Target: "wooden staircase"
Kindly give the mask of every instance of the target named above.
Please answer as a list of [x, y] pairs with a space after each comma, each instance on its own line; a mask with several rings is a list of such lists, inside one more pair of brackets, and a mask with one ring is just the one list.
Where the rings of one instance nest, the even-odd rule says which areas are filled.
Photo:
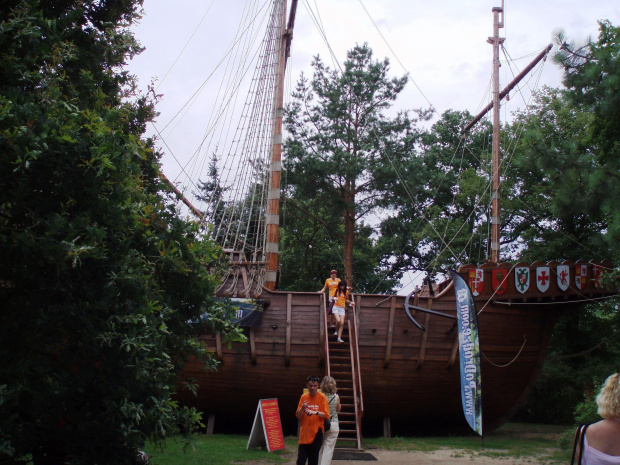
[[333, 328], [329, 329], [327, 341], [327, 355], [330, 374], [336, 381], [341, 404], [341, 411], [338, 415], [339, 421], [339, 433], [337, 447], [348, 450], [361, 450], [361, 412], [359, 407], [360, 403], [360, 390], [356, 381], [356, 375], [354, 368], [356, 366], [354, 354], [354, 338], [351, 334], [348, 321], [346, 321], [342, 337], [344, 343], [338, 343]]

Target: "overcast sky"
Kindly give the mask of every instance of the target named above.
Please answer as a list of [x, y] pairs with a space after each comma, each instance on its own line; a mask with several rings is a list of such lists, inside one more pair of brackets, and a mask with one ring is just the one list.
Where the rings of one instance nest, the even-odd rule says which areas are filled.
[[[368, 42], [377, 59], [390, 58], [392, 75], [399, 76], [409, 73], [411, 80], [395, 105], [400, 109], [427, 108], [432, 105], [440, 114], [448, 109], [468, 110], [473, 114], [489, 102], [492, 47], [486, 41], [493, 31], [492, 7], [502, 5], [500, 0], [299, 0], [290, 60], [287, 69], [288, 86], [294, 85], [302, 71], [311, 76], [311, 58], [318, 53], [331, 68], [338, 67], [329, 50], [341, 64], [352, 46]], [[133, 30], [146, 50], [129, 64], [130, 71], [138, 76], [142, 90], [155, 78], [157, 90], [163, 97], [157, 108], [160, 114], [154, 126], [163, 133], [163, 169], [169, 178], [184, 183], [181, 167], [199, 150], [221, 81], [214, 72], [237, 32], [243, 11], [254, 8], [259, 19], [250, 28], [256, 27], [257, 41], [262, 38], [257, 28], [270, 0], [144, 0], [144, 18]], [[506, 38], [504, 46], [514, 63], [501, 65], [500, 82], [501, 89], [547, 45], [552, 42], [554, 32], [563, 28], [568, 38], [580, 42], [598, 35], [597, 20], [608, 19], [615, 25], [620, 24], [620, 1], [614, 0], [505, 0], [504, 28], [499, 34]], [[503, 120], [517, 108], [523, 108], [530, 97], [529, 88], [545, 86], [560, 87], [561, 70], [548, 59], [541, 72], [529, 78], [522, 92], [511, 95], [510, 103], [501, 111]], [[184, 106], [193, 95], [197, 95], [192, 105]], [[318, 22], [323, 27], [325, 38], [319, 33]], [[155, 131], [149, 126], [149, 135]]]
[[[318, 17], [324, 29], [326, 38], [337, 60], [344, 61], [346, 52], [357, 43], [368, 43], [378, 59], [389, 57], [393, 74], [401, 76], [408, 72], [412, 79], [398, 101], [397, 106], [404, 109], [435, 107], [440, 114], [448, 109], [467, 110], [474, 114], [488, 102], [492, 48], [486, 41], [492, 34], [492, 7], [502, 5], [500, 0], [299, 0], [291, 56], [287, 73], [289, 82], [296, 82], [302, 70], [311, 75], [310, 62], [318, 53], [329, 66], [336, 66], [316, 24]], [[128, 68], [140, 78], [140, 87], [144, 89], [153, 78], [158, 79], [158, 91], [164, 96], [157, 109], [161, 112], [156, 124], [160, 131], [200, 87], [214, 70], [236, 33], [243, 9], [254, 3], [258, 9], [269, 0], [144, 0], [144, 18], [134, 30], [145, 51], [131, 62]], [[608, 19], [620, 25], [620, 3], [616, 0], [506, 0], [505, 5], [505, 27], [499, 34], [506, 37], [504, 45], [515, 64], [502, 66], [500, 88], [504, 87], [541, 50], [552, 41], [554, 30], [563, 29], [569, 38], [581, 41], [589, 37], [597, 38], [597, 19]], [[173, 180], [181, 170], [170, 152], [180, 161], [195, 151], [204, 132], [209, 112], [209, 96], [215, 93], [220, 83], [213, 78], [206, 83], [199, 97], [182, 119], [177, 118], [163, 135], [168, 146], [164, 148], [164, 170]], [[561, 71], [549, 61], [545, 64], [539, 82], [537, 74], [529, 80], [529, 87], [545, 85], [561, 86]], [[513, 95], [503, 115], [517, 107], [523, 107], [530, 94], [524, 89], [523, 95]]]

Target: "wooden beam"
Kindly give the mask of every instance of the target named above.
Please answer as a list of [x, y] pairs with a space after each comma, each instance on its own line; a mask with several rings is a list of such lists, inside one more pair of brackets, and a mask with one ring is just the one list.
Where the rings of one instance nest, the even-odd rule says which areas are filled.
[[326, 317], [325, 298], [325, 294], [323, 293], [318, 297], [320, 298], [319, 305], [319, 311], [320, 315], [319, 322], [319, 365], [322, 365], [327, 357], [325, 345], [325, 329], [326, 323], [325, 321]]
[[388, 368], [390, 363], [392, 346], [395, 314], [396, 300], [395, 296], [392, 296], [390, 300], [390, 310], [389, 317], [387, 338], [386, 347], [386, 354], [384, 364], [384, 368]]
[[286, 323], [285, 360], [285, 366], [290, 366], [291, 351], [291, 347], [292, 317], [292, 294], [288, 292], [287, 297], [286, 319]]
[[214, 428], [215, 414], [212, 413], [208, 415], [207, 427], [206, 432], [207, 435], [213, 435]]
[[222, 352], [221, 335], [220, 333], [216, 333], [216, 359], [221, 362], [222, 362]]
[[448, 362], [446, 368], [448, 368], [452, 366], [455, 362], [458, 351], [459, 344], [458, 331], [455, 335], [455, 338], [453, 344]]
[[256, 348], [255, 343], [255, 334], [254, 327], [251, 327], [249, 331], [249, 339], [250, 343], [251, 353], [252, 364], [256, 366], [257, 360]]
[[[430, 313], [425, 313], [425, 319], [424, 326], [427, 330], [422, 332], [422, 339], [420, 347], [420, 353], [417, 364], [416, 368], [420, 368], [424, 362], [427, 343], [428, 333], [429, 333], [428, 329], [431, 315]], [[433, 299], [428, 299], [428, 309], [430, 310], [432, 306]]]

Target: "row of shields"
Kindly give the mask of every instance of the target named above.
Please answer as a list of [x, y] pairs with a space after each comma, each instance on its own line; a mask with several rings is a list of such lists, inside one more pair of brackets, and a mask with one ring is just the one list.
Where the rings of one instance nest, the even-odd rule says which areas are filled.
[[[515, 289], [522, 294], [528, 291], [533, 280], [538, 290], [543, 294], [548, 291], [552, 278], [552, 268], [548, 266], [536, 266], [535, 275], [532, 280], [532, 269], [527, 266], [515, 266], [514, 271], [514, 279]], [[556, 275], [557, 285], [560, 290], [565, 291], [569, 288], [572, 279], [574, 279], [574, 289], [579, 290], [584, 290], [587, 284], [588, 274], [588, 264], [577, 264], [571, 274], [571, 265], [557, 265], [554, 270]], [[496, 268], [491, 271], [492, 287], [495, 294], [500, 295], [506, 292], [510, 268]], [[484, 284], [484, 268], [472, 268], [468, 270], [469, 283], [473, 296], [478, 296], [483, 292]], [[603, 266], [593, 264], [591, 280], [595, 287], [600, 287], [600, 282]]]

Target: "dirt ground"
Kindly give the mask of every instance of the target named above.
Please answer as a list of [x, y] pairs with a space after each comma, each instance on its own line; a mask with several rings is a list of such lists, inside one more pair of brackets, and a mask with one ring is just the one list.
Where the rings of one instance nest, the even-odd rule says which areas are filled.
[[[374, 461], [366, 460], [361, 461], [351, 460], [333, 460], [331, 465], [436, 465], [440, 464], [461, 465], [529, 465], [540, 463], [535, 458], [529, 457], [519, 459], [502, 457], [500, 458], [481, 456], [476, 453], [470, 453], [460, 449], [443, 449], [431, 452], [393, 451], [376, 449], [366, 451], [374, 456], [378, 460]], [[295, 465], [296, 461], [296, 451], [291, 453], [290, 458], [285, 465]], [[244, 462], [243, 465], [268, 465], [272, 462], [263, 461], [258, 462]]]
[[[432, 452], [394, 451], [382, 450], [368, 450], [378, 461], [332, 461], [332, 465], [436, 465], [440, 464], [461, 465], [532, 465], [533, 461], [531, 458], [522, 459], [504, 458], [494, 458], [473, 454], [465, 453], [460, 449], [445, 449]], [[292, 454], [294, 455], [286, 465], [295, 465], [296, 454]]]

